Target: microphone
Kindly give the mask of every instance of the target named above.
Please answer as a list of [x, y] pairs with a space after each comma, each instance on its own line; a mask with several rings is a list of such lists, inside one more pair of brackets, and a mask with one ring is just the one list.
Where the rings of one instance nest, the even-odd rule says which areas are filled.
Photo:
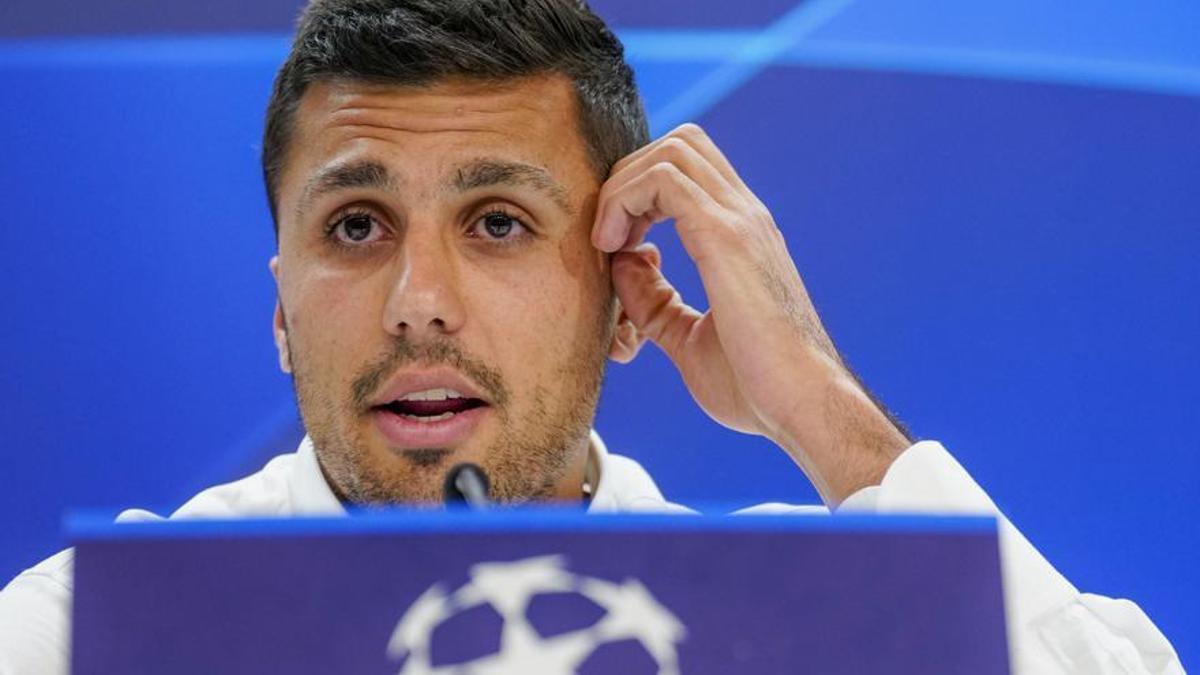
[[489, 495], [490, 486], [486, 473], [478, 466], [471, 463], [462, 463], [455, 466], [448, 471], [444, 484], [444, 500], [447, 506], [453, 506], [464, 505], [473, 510], [486, 510], [490, 502]]

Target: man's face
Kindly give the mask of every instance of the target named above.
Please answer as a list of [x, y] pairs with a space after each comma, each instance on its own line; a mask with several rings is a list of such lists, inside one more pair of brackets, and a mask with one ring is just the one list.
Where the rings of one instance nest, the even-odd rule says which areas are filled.
[[458, 462], [471, 461], [485, 468], [498, 499], [579, 498], [591, 422], [615, 319], [606, 255], [592, 248], [589, 237], [599, 185], [577, 127], [575, 97], [567, 79], [547, 76], [502, 84], [454, 81], [416, 89], [342, 81], [313, 85], [302, 99], [278, 193], [279, 253], [273, 263], [281, 307], [276, 313], [276, 335], [284, 368], [293, 372], [301, 412], [328, 480], [342, 497], [358, 503], [439, 501], [444, 472]]

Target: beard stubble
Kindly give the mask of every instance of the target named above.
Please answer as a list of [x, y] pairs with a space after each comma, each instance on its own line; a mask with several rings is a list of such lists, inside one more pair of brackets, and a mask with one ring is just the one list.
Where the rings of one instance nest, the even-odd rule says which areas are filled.
[[292, 357], [293, 383], [300, 412], [327, 482], [341, 500], [359, 505], [436, 505], [442, 502], [442, 478], [447, 469], [445, 449], [431, 448], [402, 458], [394, 452], [382, 457], [373, 452], [362, 432], [373, 393], [393, 374], [404, 367], [447, 365], [461, 372], [487, 394], [501, 431], [484, 453], [479, 463], [491, 480], [491, 498], [508, 504], [550, 499], [581, 448], [585, 453], [603, 378], [607, 352], [613, 331], [613, 297], [601, 310], [589, 339], [576, 341], [577, 347], [554, 370], [553, 376], [565, 386], [557, 398], [540, 382], [530, 391], [528, 408], [516, 417], [510, 392], [500, 371], [469, 355], [448, 337], [417, 345], [399, 336], [390, 344], [389, 350], [360, 369], [353, 377], [348, 392], [338, 396], [306, 369], [312, 361], [296, 351], [288, 332], [288, 349]]

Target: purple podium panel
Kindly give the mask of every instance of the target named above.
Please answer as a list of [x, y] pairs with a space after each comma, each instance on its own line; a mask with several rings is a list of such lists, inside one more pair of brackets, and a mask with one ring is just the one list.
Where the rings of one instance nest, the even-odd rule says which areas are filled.
[[376, 513], [333, 519], [194, 521], [118, 525], [78, 519], [72, 526], [76, 549], [72, 664], [76, 675], [123, 673], [187, 674], [350, 673], [389, 675], [599, 674], [863, 673], [1000, 675], [1009, 672], [996, 526], [992, 519], [852, 516], [588, 516], [572, 512], [498, 512], [487, 514]]

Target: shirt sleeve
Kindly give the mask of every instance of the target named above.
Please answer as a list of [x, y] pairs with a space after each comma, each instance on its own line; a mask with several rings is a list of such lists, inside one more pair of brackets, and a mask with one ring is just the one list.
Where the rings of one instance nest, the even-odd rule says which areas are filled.
[[[22, 572], [0, 591], [0, 675], [68, 675], [69, 669], [74, 550], [67, 549]], [[117, 522], [130, 522], [163, 520], [160, 516], [144, 510], [130, 509], [118, 515]]]
[[71, 593], [70, 588], [73, 559], [71, 550], [65, 550], [18, 575], [0, 593], [0, 675], [67, 675], [69, 666], [69, 644]]
[[994, 503], [962, 467], [938, 442], [923, 441], [907, 449], [890, 467], [880, 485], [863, 489], [847, 498], [837, 510], [882, 513], [984, 514], [997, 516], [1010, 648], [1014, 673], [1054, 673], [1088, 675], [1177, 674], [1185, 673], [1175, 651], [1164, 636], [1137, 605], [1129, 601], [1082, 593], [1063, 577], [998, 510]]

